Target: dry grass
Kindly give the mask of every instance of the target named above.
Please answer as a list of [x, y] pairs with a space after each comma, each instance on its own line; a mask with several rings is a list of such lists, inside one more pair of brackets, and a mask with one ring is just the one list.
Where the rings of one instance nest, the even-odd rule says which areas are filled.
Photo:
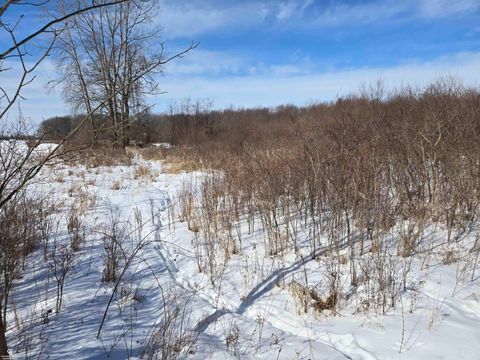
[[148, 165], [142, 164], [135, 166], [133, 175], [135, 180], [140, 179], [153, 179], [154, 175], [151, 169]]
[[189, 147], [181, 146], [182, 147], [167, 148], [155, 147], [151, 147], [137, 150], [139, 155], [144, 159], [150, 161], [158, 161], [163, 163], [162, 173], [177, 174], [184, 172], [190, 172], [204, 169], [207, 167], [207, 163], [203, 161], [198, 160], [203, 158], [195, 155], [196, 151], [197, 150]]
[[113, 182], [110, 188], [112, 190], [116, 190], [116, 191], [121, 189], [121, 182], [117, 180]]
[[457, 252], [451, 249], [446, 250], [446, 251], [442, 260], [442, 263], [445, 265], [450, 265], [458, 261], [459, 259], [459, 254], [457, 254]]
[[324, 298], [318, 294], [318, 293], [314, 288], [310, 288], [294, 280], [287, 285], [288, 290], [296, 302], [298, 314], [307, 313], [311, 308], [317, 312], [321, 313], [325, 311], [334, 311], [337, 305], [338, 299], [338, 294], [334, 291], [330, 294]]
[[74, 163], [78, 165], [84, 165], [88, 169], [96, 168], [102, 166], [110, 167], [111, 166], [131, 166], [133, 157], [132, 153], [121, 149], [100, 148], [102, 149], [93, 149], [76, 152], [72, 153], [67, 161]]
[[162, 167], [162, 172], [170, 174], [179, 174], [185, 172], [192, 172], [198, 170], [200, 170], [198, 166], [189, 161], [181, 161], [171, 158], [169, 158], [168, 162], [165, 163], [163, 169]]
[[96, 196], [89, 191], [86, 184], [82, 182], [77, 182], [72, 185], [68, 190], [68, 196], [75, 199], [75, 206], [79, 213], [79, 214], [83, 214], [87, 211], [95, 206], [96, 202]]
[[138, 149], [132, 150], [136, 153], [140, 155], [143, 159], [153, 161], [161, 161], [166, 160], [167, 157], [170, 152], [171, 149], [168, 149], [156, 147], [147, 147], [149, 148]]

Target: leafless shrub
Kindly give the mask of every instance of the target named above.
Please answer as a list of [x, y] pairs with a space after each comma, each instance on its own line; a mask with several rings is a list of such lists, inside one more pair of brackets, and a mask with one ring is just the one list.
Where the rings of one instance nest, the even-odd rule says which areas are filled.
[[104, 265], [102, 277], [102, 282], [113, 283], [117, 281], [121, 269], [126, 260], [126, 254], [124, 248], [123, 248], [129, 236], [125, 222], [122, 222], [119, 213], [112, 209], [110, 212], [108, 223], [104, 227], [101, 233], [103, 238], [104, 252], [105, 250], [104, 259]]
[[121, 188], [121, 182], [119, 180], [115, 180], [112, 184], [110, 188], [112, 190], [120, 190]]
[[65, 181], [64, 177], [61, 175], [60, 175], [56, 177], [55, 180], [56, 182], [60, 183], [64, 183]]
[[0, 233], [2, 234], [0, 238], [0, 268], [1, 272], [0, 283], [0, 298], [1, 322], [5, 327], [7, 316], [7, 310], [14, 279], [20, 276], [20, 272], [25, 266], [25, 262], [29, 254], [37, 248], [41, 242], [46, 243], [51, 235], [51, 229], [49, 216], [52, 210], [51, 206], [48, 202], [41, 198], [28, 198], [25, 192], [19, 192], [15, 198], [3, 207], [0, 213]]
[[74, 204], [69, 210], [67, 217], [67, 229], [70, 241], [70, 244], [73, 251], [78, 251], [85, 242], [86, 240], [86, 228], [82, 218], [79, 213], [79, 212]]
[[195, 204], [195, 196], [192, 182], [184, 182], [177, 196], [179, 205], [178, 204], [179, 213], [179, 217], [182, 222], [186, 221], [190, 229], [192, 217]]
[[56, 239], [55, 239], [49, 253], [49, 262], [50, 270], [56, 281], [56, 313], [60, 312], [62, 307], [64, 287], [66, 278], [73, 270], [75, 263], [75, 252], [70, 244], [61, 243]]
[[153, 176], [152, 169], [151, 171], [150, 167], [144, 164], [140, 164], [140, 165], [135, 166], [134, 171], [134, 175], [133, 173], [134, 179], [147, 178], [152, 178]]
[[131, 283], [123, 283], [120, 288], [118, 292], [118, 298], [117, 303], [121, 313], [124, 307], [129, 305], [136, 304], [140, 304], [144, 302], [145, 296], [138, 285], [136, 286]]
[[442, 262], [445, 265], [449, 265], [454, 263], [458, 261], [459, 259], [459, 255], [455, 250], [451, 249], [447, 249], [445, 252]]
[[240, 357], [239, 341], [240, 339], [240, 330], [238, 326], [234, 323], [231, 323], [228, 331], [225, 337], [225, 344], [228, 351], [238, 358]]
[[46, 261], [47, 259], [49, 243], [50, 238], [55, 235], [58, 231], [59, 222], [55, 222], [52, 216], [54, 213], [54, 206], [50, 204], [44, 200], [40, 205], [38, 212], [39, 218], [38, 229], [40, 234], [41, 240], [43, 246], [43, 250], [44, 260]]
[[151, 333], [146, 340], [143, 346], [141, 353], [141, 358], [152, 360], [156, 359], [167, 360], [176, 359], [180, 357], [184, 358], [195, 353], [198, 334], [194, 330], [190, 330], [190, 313], [191, 309], [189, 301], [177, 296], [173, 295], [163, 304], [163, 313], [158, 321], [154, 326]]
[[480, 253], [480, 234], [478, 230], [478, 228], [476, 234], [475, 242], [471, 250], [470, 251], [473, 256], [472, 272], [471, 277], [471, 281], [474, 281], [477, 267]]
[[291, 281], [287, 286], [287, 288], [296, 301], [299, 314], [302, 313], [307, 313], [311, 309], [321, 313], [328, 310], [330, 313], [335, 314], [340, 294], [339, 293], [338, 288], [335, 283], [336, 281], [336, 274], [329, 274], [333, 279], [328, 289], [329, 291], [326, 295], [322, 296], [315, 287], [310, 287], [295, 280]]
[[113, 150], [108, 148], [98, 148], [91, 150], [84, 150], [79, 153], [78, 150], [66, 157], [66, 160], [75, 162], [79, 164], [85, 165], [89, 169], [96, 168], [101, 166], [105, 166], [109, 167], [114, 166], [130, 166], [132, 163], [132, 155], [125, 151], [118, 149]]
[[29, 359], [38, 358], [38, 353], [44, 353], [48, 338], [45, 331], [48, 324], [45, 320], [46, 317], [48, 320], [48, 314], [39, 312], [36, 308], [36, 299], [33, 299], [34, 304], [28, 311], [24, 317], [20, 317], [19, 313], [16, 310], [15, 302], [14, 307], [16, 331], [15, 346], [14, 346], [16, 354], [23, 354], [23, 359]]
[[81, 182], [77, 182], [72, 185], [68, 190], [68, 196], [74, 198], [74, 201], [72, 205], [79, 214], [83, 214], [93, 207], [96, 202], [96, 196], [90, 192], [88, 188], [86, 183]]

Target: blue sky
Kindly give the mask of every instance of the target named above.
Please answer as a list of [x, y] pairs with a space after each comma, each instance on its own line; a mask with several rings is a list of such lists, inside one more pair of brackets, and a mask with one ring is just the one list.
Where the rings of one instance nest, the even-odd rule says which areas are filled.
[[[157, 111], [165, 110], [170, 102], [188, 97], [194, 99], [212, 98], [215, 108], [258, 106], [272, 106], [288, 103], [303, 105], [315, 101], [332, 100], [339, 96], [354, 92], [361, 86], [382, 79], [388, 87], [425, 84], [441, 76], [452, 75], [471, 85], [480, 85], [480, 0], [259, 0], [255, 1], [213, 0], [160, 0], [160, 11], [156, 21], [163, 28], [162, 37], [171, 53], [192, 41], [200, 41], [200, 46], [184, 58], [166, 66], [159, 81], [166, 94], [151, 99]], [[56, 74], [53, 62], [47, 62], [40, 70], [36, 82], [29, 91], [30, 101], [21, 106], [25, 115], [35, 121], [39, 118], [68, 112], [59, 94], [45, 91], [45, 83]]]

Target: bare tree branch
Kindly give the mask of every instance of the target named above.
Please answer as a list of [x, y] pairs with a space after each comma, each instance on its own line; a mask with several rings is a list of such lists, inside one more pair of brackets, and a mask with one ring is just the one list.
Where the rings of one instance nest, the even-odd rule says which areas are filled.
[[[41, 34], [46, 32], [50, 28], [54, 25], [63, 22], [68, 19], [83, 13], [96, 9], [125, 2], [130, 0], [118, 0], [109, 2], [97, 4], [95, 2], [90, 6], [85, 7], [69, 13], [59, 18], [55, 18], [36, 31], [32, 33], [15, 44], [11, 47], [0, 54], [0, 60], [3, 60], [9, 54], [15, 50], [29, 42]], [[4, 5], [5, 9], [2, 8], [0, 15], [1, 16], [8, 6], [14, 1], [8, 0], [6, 4]]]

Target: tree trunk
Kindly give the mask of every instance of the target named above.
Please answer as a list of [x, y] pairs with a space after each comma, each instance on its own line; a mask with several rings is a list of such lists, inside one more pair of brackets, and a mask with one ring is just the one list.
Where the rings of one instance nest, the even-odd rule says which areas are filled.
[[[0, 316], [0, 357], [9, 356], [8, 351], [7, 343], [5, 334], [6, 330], [4, 326], [4, 324], [2, 319]], [[0, 303], [0, 313], [2, 309], [1, 310], [2, 305]]]

